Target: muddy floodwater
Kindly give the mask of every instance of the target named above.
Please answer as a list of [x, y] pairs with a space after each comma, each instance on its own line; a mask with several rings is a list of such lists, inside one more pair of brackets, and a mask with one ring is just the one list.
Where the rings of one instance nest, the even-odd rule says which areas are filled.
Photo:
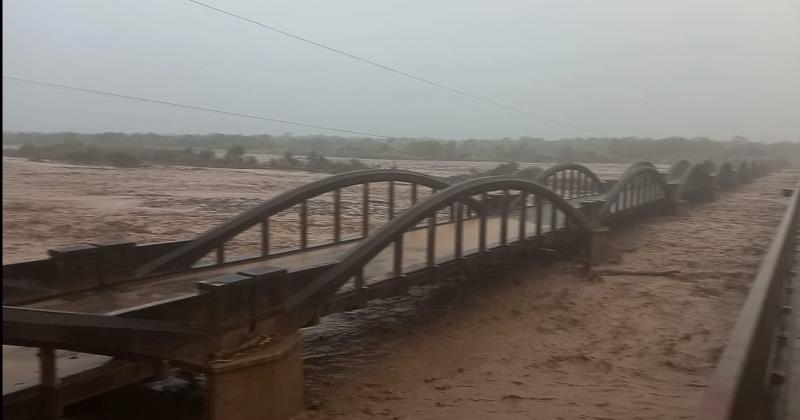
[[[3, 264], [46, 257], [46, 248], [92, 240], [127, 238], [141, 243], [188, 239], [279, 193], [330, 175], [297, 171], [175, 167], [156, 167], [129, 169], [81, 166], [56, 163], [32, 162], [24, 159], [3, 157]], [[486, 170], [494, 167], [495, 163], [483, 162], [403, 161], [367, 160], [368, 164], [378, 167], [391, 167], [419, 171], [438, 177], [468, 173], [471, 168]], [[322, 197], [310, 203], [311, 240], [328, 238], [331, 234], [331, 197]], [[276, 246], [291, 246], [299, 234], [296, 215], [289, 211], [275, 218], [280, 223], [272, 223], [271, 232]], [[360, 212], [361, 191], [357, 186], [343, 191], [342, 204], [345, 212]], [[626, 169], [626, 164], [599, 164], [589, 166], [602, 177], [614, 178]], [[253, 252], [259, 238], [256, 231], [239, 239], [244, 242], [231, 244], [233, 251]], [[374, 220], [377, 224], [385, 214], [380, 188], [372, 188]], [[360, 218], [344, 216], [345, 232], [354, 230]]]
[[[454, 281], [411, 290], [409, 296], [376, 301], [364, 309], [333, 315], [304, 332], [308, 409], [299, 419], [356, 418], [419, 419], [674, 419], [691, 418], [787, 202], [779, 188], [793, 186], [798, 174], [786, 172], [765, 177], [726, 194], [713, 203], [693, 205], [686, 216], [650, 218], [612, 231], [612, 251], [608, 266], [623, 271], [676, 270], [668, 275], [589, 275], [578, 261], [523, 261], [467, 283]], [[189, 238], [278, 193], [327, 176], [307, 172], [170, 167], [127, 169], [79, 166], [3, 158], [3, 264], [46, 257], [46, 248], [96, 239], [127, 238], [141, 243]], [[446, 176], [495, 167], [490, 162], [370, 161], [372, 165], [392, 166]], [[330, 202], [324, 197], [309, 204], [312, 238], [322, 240], [330, 234]], [[275, 240], [289, 246], [298, 234], [289, 212], [273, 223]], [[343, 211], [358, 213], [360, 190], [343, 191]], [[588, 165], [605, 178], [616, 178], [628, 165]], [[373, 209], [378, 224], [383, 210], [378, 187]], [[245, 236], [235, 249], [245, 252], [258, 242]], [[345, 222], [345, 231], [358, 229], [357, 222]]]

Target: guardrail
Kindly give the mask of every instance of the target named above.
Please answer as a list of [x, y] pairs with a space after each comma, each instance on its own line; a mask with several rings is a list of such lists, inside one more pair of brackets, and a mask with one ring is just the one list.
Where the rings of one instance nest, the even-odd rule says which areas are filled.
[[769, 409], [769, 385], [771, 360], [776, 341], [775, 328], [780, 312], [783, 280], [789, 273], [792, 264], [800, 198], [800, 182], [793, 189], [792, 197], [774, 239], [765, 255], [759, 270], [751, 286], [749, 294], [738, 316], [736, 324], [703, 396], [697, 418], [704, 420], [733, 420], [761, 418]]

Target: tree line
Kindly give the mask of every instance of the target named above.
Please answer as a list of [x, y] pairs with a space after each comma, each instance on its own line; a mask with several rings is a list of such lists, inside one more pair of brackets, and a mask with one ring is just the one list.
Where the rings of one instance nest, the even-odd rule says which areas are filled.
[[221, 134], [187, 135], [107, 133], [90, 134], [68, 133], [25, 133], [3, 132], [3, 143], [11, 145], [27, 144], [41, 146], [79, 142], [88, 146], [124, 149], [128, 148], [203, 149], [225, 150], [236, 145], [244, 147], [248, 150], [281, 155], [287, 153], [304, 156], [313, 153], [323, 156], [359, 158], [456, 160], [537, 162], [561, 162], [565, 161], [607, 163], [614, 163], [644, 160], [659, 163], [668, 163], [687, 158], [696, 161], [706, 159], [719, 160], [758, 157], [772, 157], [800, 161], [800, 144], [788, 142], [764, 144], [738, 136], [728, 141], [719, 141], [701, 137], [690, 138], [672, 137], [659, 139], [635, 137], [615, 138], [567, 138], [556, 140], [529, 137], [493, 139], [469, 139], [456, 141], [428, 138], [410, 138], [384, 139], [315, 135], [300, 136], [289, 133], [278, 135], [237, 135]]
[[326, 173], [338, 173], [369, 168], [357, 159], [344, 162], [331, 160], [315, 152], [309, 153], [305, 159], [297, 159], [289, 151], [279, 158], [273, 158], [266, 162], [260, 162], [253, 156], [246, 155], [246, 148], [240, 144], [228, 147], [223, 156], [219, 156], [211, 149], [196, 150], [191, 148], [177, 149], [134, 147], [123, 148], [88, 145], [80, 141], [63, 141], [55, 144], [36, 144], [26, 143], [18, 148], [7, 148], [2, 151], [5, 156], [20, 157], [35, 161], [55, 161], [86, 165], [107, 165], [126, 168], [133, 168], [145, 165], [168, 165], [202, 167], [216, 167], [246, 169], [266, 169], [299, 170]]

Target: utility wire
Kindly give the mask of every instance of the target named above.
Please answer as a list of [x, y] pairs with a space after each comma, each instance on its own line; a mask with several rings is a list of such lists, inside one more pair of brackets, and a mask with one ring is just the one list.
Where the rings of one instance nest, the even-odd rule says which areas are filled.
[[232, 17], [240, 20], [248, 22], [272, 31], [327, 50], [332, 52], [373, 66], [426, 84], [435, 87], [442, 89], [511, 111], [570, 128], [608, 137], [612, 137], [610, 135], [594, 130], [586, 128], [533, 113], [523, 109], [496, 101], [492, 99], [477, 95], [414, 75], [391, 67], [323, 44], [288, 32], [267, 24], [262, 23], [248, 18], [216, 7], [196, 0], [186, 0], [192, 3]]
[[64, 89], [86, 93], [101, 95], [142, 102], [151, 103], [187, 109], [196, 110], [220, 114], [245, 118], [274, 122], [284, 124], [325, 130], [344, 133], [362, 135], [380, 138], [392, 138], [388, 136], [371, 133], [348, 130], [313, 124], [280, 119], [259, 115], [242, 113], [231, 111], [173, 102], [129, 95], [80, 87], [66, 85], [36, 80], [3, 75], [3, 79], [32, 84]]

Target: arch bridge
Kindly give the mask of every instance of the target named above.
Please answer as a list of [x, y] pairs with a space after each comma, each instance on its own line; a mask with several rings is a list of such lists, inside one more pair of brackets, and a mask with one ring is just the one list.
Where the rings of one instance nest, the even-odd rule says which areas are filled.
[[[40, 415], [53, 417], [67, 405], [157, 374], [165, 363], [207, 375], [210, 418], [227, 419], [243, 409], [259, 418], [285, 418], [302, 407], [302, 374], [297, 331], [327, 314], [363, 307], [369, 300], [403, 295], [411, 288], [447, 278], [475, 276], [525, 255], [548, 259], [555, 255], [576, 255], [590, 263], [602, 261], [609, 226], [627, 223], [644, 214], [675, 214], [686, 201], [704, 201], [772, 169], [768, 162], [724, 162], [718, 166], [680, 161], [664, 174], [648, 161], [632, 164], [617, 180], [602, 180], [585, 165], [570, 162], [549, 167], [535, 181], [502, 177], [478, 178], [451, 185], [430, 175], [400, 170], [365, 170], [332, 176], [275, 196], [191, 240], [144, 245], [127, 242], [96, 242], [52, 249], [49, 259], [4, 266], [3, 344], [41, 349], [39, 384], [4, 396], [4, 413], [16, 419]], [[103, 363], [65, 376], [57, 374], [54, 348], [101, 355]], [[234, 398], [218, 384], [233, 381], [248, 391], [264, 387], [275, 390], [264, 409], [264, 397], [243, 391]], [[267, 374], [253, 367], [265, 365], [279, 373]], [[236, 408], [225, 402], [233, 398]]]

